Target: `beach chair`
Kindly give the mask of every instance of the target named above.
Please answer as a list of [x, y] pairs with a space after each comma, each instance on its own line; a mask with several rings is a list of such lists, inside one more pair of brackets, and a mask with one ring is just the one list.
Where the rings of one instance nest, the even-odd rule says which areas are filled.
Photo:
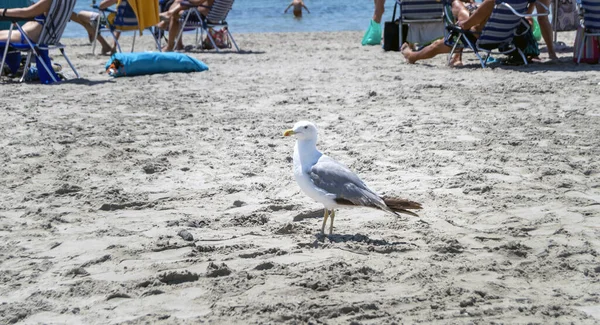
[[99, 11], [100, 15], [99, 20], [96, 24], [96, 32], [92, 44], [92, 53], [95, 54], [96, 41], [97, 36], [103, 32], [109, 32], [112, 36], [117, 46], [118, 52], [122, 52], [120, 44], [115, 33], [120, 32], [134, 31], [131, 52], [134, 52], [137, 32], [139, 30], [141, 36], [143, 29], [148, 29], [152, 35], [159, 51], [161, 49], [159, 40], [152, 29], [153, 26], [157, 24], [159, 20], [158, 13], [158, 1], [147, 1], [125, 0], [119, 0], [115, 11], [109, 8], [105, 9], [100, 9], [94, 2], [93, 7]]
[[440, 23], [439, 35], [431, 35], [427, 41], [430, 41], [438, 37], [444, 36], [444, 6], [447, 0], [396, 0], [396, 5], [399, 9], [399, 36], [400, 40], [399, 44], [402, 45], [405, 41], [403, 38], [403, 25], [407, 24], [411, 26], [422, 24]]
[[[18, 43], [10, 42], [0, 42], [0, 48], [3, 52], [2, 60], [0, 64], [0, 74], [3, 70], [6, 59], [9, 52], [23, 52], [27, 53], [27, 57], [21, 82], [24, 80], [31, 63], [32, 56], [36, 57], [36, 64], [40, 78], [43, 83], [49, 83], [56, 82], [60, 79], [53, 69], [51, 61], [48, 55], [49, 50], [59, 50], [75, 74], [77, 78], [80, 78], [79, 74], [65, 53], [65, 46], [59, 42], [61, 38], [68, 21], [75, 6], [76, 0], [53, 0], [46, 17], [38, 18], [35, 19], [42, 25], [42, 30], [38, 42], [34, 42], [28, 38], [21, 27], [17, 24], [17, 18], [3, 17], [3, 20], [11, 20], [8, 39], [10, 40], [11, 35], [14, 28], [18, 29], [22, 36], [22, 41]], [[19, 17], [18, 20], [25, 20]]]
[[580, 11], [582, 14], [583, 18], [580, 22], [581, 27], [582, 31], [582, 38], [579, 47], [578, 51], [577, 64], [579, 64], [581, 60], [582, 54], [584, 51], [584, 46], [588, 37], [600, 37], [600, 0], [582, 0], [580, 7]]
[[[543, 5], [545, 12], [534, 14], [527, 14], [528, 3], [532, 3], [536, 0], [497, 0], [491, 15], [478, 38], [471, 31], [463, 30], [447, 18], [446, 22], [449, 33], [445, 41], [446, 45], [453, 47], [448, 56], [449, 65], [455, 50], [461, 45], [472, 50], [479, 60], [484, 69], [488, 61], [488, 57], [492, 54], [508, 54], [517, 51], [526, 65], [528, 60], [522, 50], [515, 46], [514, 41], [519, 25], [523, 23], [524, 17], [534, 17], [548, 15], [549, 9]], [[446, 17], [452, 17], [451, 8], [446, 7]], [[483, 57], [478, 52], [486, 52], [485, 58]]]
[[196, 46], [200, 44], [201, 48], [204, 48], [202, 43], [203, 35], [206, 31], [207, 36], [215, 50], [219, 53], [219, 48], [209, 30], [215, 28], [222, 28], [226, 31], [229, 38], [238, 52], [240, 51], [229, 29], [228, 23], [225, 20], [233, 5], [234, 0], [215, 0], [213, 4], [209, 9], [208, 15], [205, 18], [193, 5], [189, 4], [190, 8], [189, 7], [181, 17], [181, 28], [175, 41], [175, 45], [182, 36], [182, 32], [189, 30], [200, 30], [200, 43], [198, 40], [198, 35], [196, 35]]

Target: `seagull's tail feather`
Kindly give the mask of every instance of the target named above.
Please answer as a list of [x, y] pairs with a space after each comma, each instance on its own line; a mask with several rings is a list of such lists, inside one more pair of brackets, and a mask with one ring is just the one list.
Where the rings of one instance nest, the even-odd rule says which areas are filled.
[[408, 210], [417, 210], [422, 209], [421, 204], [416, 202], [404, 199], [398, 198], [386, 198], [382, 198], [382, 199], [389, 209], [394, 212], [401, 213], [413, 216], [418, 217], [418, 215]]

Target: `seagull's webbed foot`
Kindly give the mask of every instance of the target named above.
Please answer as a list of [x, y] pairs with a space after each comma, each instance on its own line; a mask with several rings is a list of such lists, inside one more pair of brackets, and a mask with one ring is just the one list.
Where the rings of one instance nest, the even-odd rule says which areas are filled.
[[321, 234], [325, 235], [325, 230], [326, 224], [329, 214], [329, 210], [325, 208], [324, 211], [323, 222], [321, 232]]

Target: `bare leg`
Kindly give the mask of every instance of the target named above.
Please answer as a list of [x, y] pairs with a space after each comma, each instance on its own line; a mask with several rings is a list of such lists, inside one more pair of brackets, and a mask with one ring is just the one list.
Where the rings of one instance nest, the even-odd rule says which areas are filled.
[[409, 43], [404, 43], [401, 48], [402, 54], [407, 62], [407, 63], [412, 64], [417, 61], [432, 58], [439, 54], [450, 53], [451, 47], [445, 45], [443, 38], [436, 41], [417, 52], [412, 50], [408, 44]]
[[[453, 0], [452, 3], [452, 15], [455, 17], [456, 21], [463, 21], [468, 19], [470, 15], [469, 10], [465, 7], [465, 3], [459, 0]], [[454, 67], [458, 67], [463, 65], [462, 58], [462, 49], [459, 49], [454, 55], [450, 61], [450, 66]]]
[[325, 207], [324, 211], [323, 222], [322, 227], [321, 234], [324, 234], [324, 232], [326, 224], [329, 214], [328, 208], [327, 210]]
[[[95, 33], [95, 29], [91, 23], [92, 17], [94, 14], [93, 12], [85, 11], [81, 11], [77, 14], [72, 14], [70, 19], [76, 22], [83, 26], [86, 30], [92, 41], [93, 39], [93, 34]], [[102, 54], [114, 53], [111, 47], [102, 35], [98, 35], [97, 38], [98, 42], [102, 45]]]
[[330, 230], [329, 234], [331, 235], [333, 232], [333, 226], [335, 215], [335, 210], [331, 210], [330, 213], [331, 222], [330, 225]]
[[[9, 41], [16, 43], [20, 43], [21, 41], [21, 35], [19, 31], [15, 28], [14, 28], [11, 35], [11, 40]], [[0, 31], [0, 41], [7, 41], [8, 39], [9, 30], [4, 30]], [[1, 53], [0, 55], [1, 57]]]
[[[539, 23], [542, 36], [547, 47], [549, 58], [553, 60], [558, 59], [554, 49], [552, 27], [550, 22], [547, 16], [538, 16], [538, 23]], [[550, 0], [538, 0], [549, 8]], [[543, 12], [544, 9], [540, 6], [536, 5], [538, 12]]]
[[374, 10], [373, 18], [372, 18], [376, 23], [380, 23], [381, 21], [381, 19], [384, 13], [385, 7], [384, 9], [385, 4], [385, 0], [374, 0], [375, 9]]
[[70, 17], [70, 20], [81, 25], [85, 29], [88, 34], [89, 41], [90, 43], [93, 41], [94, 37], [95, 30], [91, 24], [89, 22], [82, 19], [74, 12], [73, 11]]
[[[174, 3], [170, 8], [168, 13], [169, 21], [169, 32], [167, 46], [162, 50], [168, 52], [174, 50], [175, 46], [175, 41], [180, 31], [180, 24], [179, 20], [181, 11], [186, 9], [178, 3]], [[177, 49], [183, 49], [182, 37], [177, 44]]]

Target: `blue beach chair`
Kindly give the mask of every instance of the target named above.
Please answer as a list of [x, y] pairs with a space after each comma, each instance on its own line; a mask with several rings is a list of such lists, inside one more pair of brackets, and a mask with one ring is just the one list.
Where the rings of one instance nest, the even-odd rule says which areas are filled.
[[[234, 0], [215, 0], [213, 4], [209, 9], [209, 14], [205, 17], [197, 10], [197, 8], [190, 4], [190, 8], [180, 17], [182, 22], [180, 31], [175, 41], [175, 45], [182, 36], [182, 32], [189, 30], [200, 30], [200, 40], [202, 40], [205, 31], [214, 49], [219, 53], [219, 48], [216, 44], [214, 39], [209, 31], [209, 29], [217, 27], [226, 30], [228, 36], [238, 52], [240, 51], [230, 31], [226, 18], [233, 5]], [[196, 37], [196, 45], [199, 45], [197, 34]], [[203, 43], [199, 44], [203, 49]]]
[[[412, 25], [421, 24], [434, 23], [436, 22], [443, 23], [444, 19], [444, 6], [447, 0], [396, 0], [396, 5], [399, 6], [399, 27], [400, 47], [405, 41], [403, 38], [403, 25], [406, 24]], [[443, 31], [441, 31], [440, 37], [443, 37]]]
[[583, 18], [580, 23], [582, 30], [582, 36], [581, 43], [578, 50], [577, 64], [580, 63], [587, 37], [600, 37], [600, 0], [582, 0], [580, 7], [580, 11], [583, 15]]
[[0, 50], [3, 50], [2, 60], [0, 64], [0, 73], [3, 71], [8, 53], [19, 53], [23, 52], [27, 53], [27, 57], [21, 82], [23, 81], [31, 63], [32, 56], [35, 56], [40, 80], [44, 83], [52, 83], [61, 80], [52, 68], [52, 64], [47, 51], [58, 49], [69, 65], [75, 74], [77, 78], [81, 78], [65, 52], [65, 46], [59, 42], [75, 5], [76, 0], [53, 0], [47, 15], [48, 16], [34, 19], [42, 24], [42, 31], [37, 43], [28, 38], [26, 34], [17, 22], [17, 18], [4, 17], [3, 20], [11, 20], [8, 39], [10, 39], [13, 29], [17, 28], [21, 34], [21, 42], [17, 43], [11, 42], [0, 42]]
[[[118, 52], [122, 52], [120, 44], [115, 33], [120, 32], [132, 31], [134, 32], [131, 52], [134, 52], [137, 32], [140, 28], [139, 27], [138, 18], [136, 13], [127, 0], [121, 0], [118, 4], [115, 11], [109, 8], [105, 9], [100, 9], [95, 3], [92, 8], [99, 10], [100, 15], [99, 20], [96, 24], [96, 32], [92, 44], [92, 54], [95, 54], [95, 51], [97, 36], [103, 32], [109, 32], [112, 36], [117, 46]], [[160, 52], [160, 46], [159, 41], [152, 28], [148, 28], [153, 36], [158, 49]]]
[[[491, 15], [478, 38], [470, 30], [463, 30], [447, 18], [446, 23], [449, 34], [445, 41], [446, 45], [451, 46], [453, 50], [449, 53], [448, 60], [449, 63], [457, 47], [461, 46], [470, 48], [480, 61], [482, 67], [485, 68], [490, 54], [508, 54], [516, 50], [522, 58], [525, 64], [527, 64], [527, 60], [522, 50], [515, 46], [514, 39], [516, 35], [517, 29], [525, 17], [534, 17], [548, 15], [549, 9], [542, 4], [546, 12], [534, 14], [527, 14], [527, 9], [529, 4], [536, 0], [497, 0]], [[452, 17], [450, 8], [446, 8], [446, 17]], [[479, 53], [480, 51], [486, 53], [484, 59]]]

